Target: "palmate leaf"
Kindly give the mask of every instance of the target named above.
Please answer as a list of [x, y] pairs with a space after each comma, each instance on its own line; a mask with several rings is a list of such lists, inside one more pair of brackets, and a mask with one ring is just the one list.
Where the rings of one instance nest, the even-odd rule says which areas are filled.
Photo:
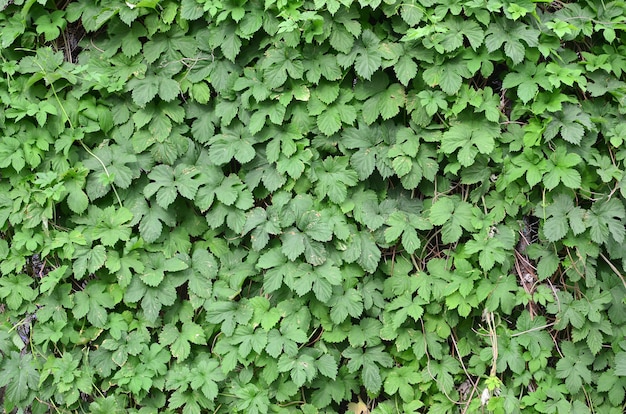
[[124, 301], [130, 303], [136, 303], [141, 302], [141, 307], [147, 320], [152, 322], [156, 321], [163, 306], [170, 306], [176, 301], [177, 297], [176, 289], [177, 285], [175, 281], [171, 278], [167, 278], [160, 283], [157, 287], [152, 287], [143, 283], [139, 277], [134, 277], [127, 289], [124, 295]]
[[87, 316], [87, 320], [95, 327], [103, 328], [107, 321], [107, 309], [113, 308], [117, 302], [108, 289], [110, 287], [103, 283], [99, 283], [96, 281], [91, 281], [83, 291], [77, 292], [74, 296], [75, 305], [72, 311], [75, 318], [79, 319]]
[[21, 306], [24, 301], [32, 301], [36, 296], [36, 291], [29, 286], [33, 283], [33, 279], [23, 274], [18, 275], [11, 275], [0, 278], [0, 296], [10, 309], [16, 310]]
[[93, 233], [94, 238], [99, 239], [104, 246], [112, 246], [118, 241], [125, 241], [129, 240], [131, 233], [131, 229], [128, 223], [133, 219], [133, 215], [131, 211], [123, 207], [116, 209], [113, 207], [108, 207], [101, 211], [98, 220], [98, 224], [93, 229]]
[[340, 130], [342, 124], [353, 125], [357, 117], [356, 111], [353, 105], [349, 104], [353, 96], [350, 91], [342, 90], [338, 99], [327, 107], [322, 103], [316, 105], [314, 100], [310, 100], [309, 108], [311, 108], [310, 115], [317, 115], [317, 125], [321, 132], [329, 136], [334, 134]]
[[222, 128], [222, 133], [215, 136], [208, 140], [209, 148], [209, 158], [214, 165], [222, 165], [228, 163], [234, 158], [240, 163], [244, 164], [252, 160], [256, 154], [253, 145], [256, 141], [248, 129], [238, 122], [227, 128]]
[[551, 155], [548, 161], [547, 167], [548, 171], [543, 178], [544, 185], [550, 190], [554, 188], [561, 182], [567, 187], [572, 188], [577, 188], [580, 186], [582, 178], [579, 172], [574, 167], [582, 162], [582, 158], [577, 153], [568, 153], [566, 148], [560, 145]]
[[147, 76], [142, 79], [136, 79], [128, 86], [132, 88], [132, 97], [136, 104], [142, 107], [155, 98], [159, 91], [159, 78], [155, 76]]
[[33, 359], [32, 354], [20, 355], [18, 352], [12, 351], [9, 356], [3, 359], [3, 365], [0, 378], [0, 387], [6, 387], [6, 396], [8, 402], [19, 403], [25, 400], [31, 391], [37, 391], [40, 374], [36, 368], [36, 363]]
[[102, 245], [96, 245], [92, 247], [88, 246], [78, 246], [73, 257], [74, 259], [73, 266], [73, 272], [76, 278], [79, 280], [83, 278], [87, 272], [94, 273], [104, 265], [106, 260], [106, 248]]
[[146, 285], [153, 287], [159, 286], [167, 273], [172, 273], [181, 271], [186, 269], [190, 266], [182, 260], [176, 257], [165, 258], [163, 254], [149, 254], [144, 256], [145, 266], [143, 271], [139, 276]]
[[361, 36], [362, 46], [356, 52], [356, 56], [354, 65], [357, 74], [368, 80], [380, 66], [382, 61], [382, 53], [378, 50], [379, 42], [378, 37], [372, 32], [368, 30], [364, 30]]
[[481, 117], [464, 115], [459, 118], [458, 122], [443, 134], [441, 147], [441, 151], [447, 154], [451, 154], [458, 149], [457, 158], [462, 166], [469, 166], [473, 164], [476, 156], [479, 154], [489, 154], [495, 149], [495, 139], [499, 136], [501, 132], [498, 124], [489, 121]]
[[334, 296], [330, 304], [331, 304], [330, 318], [337, 325], [343, 322], [349, 316], [358, 319], [363, 311], [363, 299], [360, 293], [354, 289], [350, 289], [340, 296]]
[[459, 56], [444, 62], [440, 61], [436, 61], [422, 73], [423, 80], [431, 87], [439, 86], [447, 95], [455, 95], [460, 89], [462, 85], [463, 79], [472, 76], [467, 67], [467, 62], [463, 61]]
[[316, 377], [317, 373], [314, 359], [309, 355], [302, 355], [295, 359], [291, 358], [286, 355], [282, 355], [278, 361], [278, 368], [279, 372], [289, 372], [292, 380], [298, 388], [306, 383], [311, 381]]
[[356, 185], [358, 178], [356, 172], [348, 167], [349, 161], [349, 157], [327, 157], [313, 172], [313, 176], [316, 183], [316, 192], [321, 198], [326, 196], [334, 203], [339, 204], [345, 201], [347, 194], [347, 188]]
[[360, 348], [346, 348], [342, 354], [348, 361], [347, 367], [350, 372], [355, 372], [360, 369], [363, 384], [370, 393], [378, 394], [382, 386], [382, 378], [380, 374], [380, 367], [389, 367], [393, 365], [393, 361], [389, 354], [384, 351], [384, 347], [380, 346], [367, 348], [364, 353]]
[[218, 395], [219, 389], [218, 384], [225, 379], [225, 376], [219, 368], [219, 361], [211, 358], [205, 354], [201, 354], [194, 359], [191, 375], [193, 379], [190, 384], [192, 389], [196, 390], [200, 390], [206, 399], [213, 400]]
[[485, 36], [485, 44], [490, 53], [498, 49], [504, 44], [504, 49], [506, 56], [510, 58], [514, 65], [523, 62], [526, 46], [531, 47], [537, 46], [539, 34], [539, 31], [521, 22], [516, 22], [503, 18], [499, 18], [490, 24]]
[[92, 151], [93, 155], [85, 159], [83, 163], [88, 169], [92, 171], [89, 175], [87, 181], [86, 191], [90, 199], [93, 200], [102, 197], [108, 193], [111, 184], [124, 189], [129, 187], [133, 179], [138, 177], [139, 171], [139, 167], [136, 155], [129, 153], [127, 148], [114, 144], [100, 147]]
[[583, 385], [591, 382], [592, 378], [591, 372], [588, 367], [593, 362], [594, 357], [588, 350], [584, 349], [584, 345], [580, 344], [577, 345], [567, 341], [560, 344], [564, 357], [557, 362], [556, 369], [556, 376], [565, 380], [565, 384], [569, 392], [576, 393]]
[[368, 99], [363, 106], [363, 116], [366, 123], [371, 124], [380, 116], [385, 120], [389, 119], [395, 116], [400, 112], [400, 108], [405, 105], [405, 95], [404, 88], [399, 84], [396, 83], [391, 85], [386, 89]]
[[473, 220], [478, 214], [475, 207], [472, 207], [469, 203], [462, 201], [454, 195], [453, 197], [441, 197], [431, 206], [429, 214], [429, 219], [432, 225], [442, 225], [442, 241], [445, 243], [454, 243], [458, 241], [463, 234], [463, 230], [470, 231], [474, 230]]
[[581, 234], [587, 227], [584, 217], [588, 214], [578, 206], [574, 206], [573, 200], [564, 194], [559, 194], [554, 199], [553, 203], [546, 207], [545, 212], [547, 218], [543, 226], [543, 231], [547, 240], [554, 242], [565, 237], [570, 228], [575, 235]]
[[587, 215], [586, 219], [586, 223], [590, 230], [591, 239], [597, 243], [608, 243], [610, 235], [617, 243], [621, 244], [624, 240], [626, 229], [625, 231], [623, 220], [626, 215], [623, 203], [614, 198], [609, 200], [602, 200], [594, 203]]
[[200, 170], [192, 166], [185, 164], [178, 164], [174, 169], [168, 165], [159, 165], [153, 168], [148, 177], [153, 181], [144, 187], [144, 195], [148, 198], [156, 194], [156, 201], [158, 205], [165, 209], [174, 202], [178, 193], [189, 200], [194, 198], [202, 182], [199, 178]]
[[161, 345], [169, 345], [171, 353], [180, 363], [189, 357], [191, 349], [190, 343], [199, 344], [206, 344], [206, 338], [202, 327], [194, 322], [189, 321], [183, 323], [182, 327], [180, 330], [172, 324], [165, 325], [159, 336], [159, 341]]
[[503, 87], [508, 88], [517, 87], [517, 94], [523, 103], [526, 103], [530, 101], [536, 96], [539, 91], [539, 86], [545, 90], [552, 90], [546, 69], [546, 65], [543, 63], [537, 65], [530, 62], [528, 62], [514, 69], [516, 70], [508, 73], [503, 80]]
[[217, 276], [218, 266], [216, 259], [209, 251], [201, 248], [196, 248], [193, 253], [191, 259], [192, 264], [189, 273], [188, 288], [190, 292], [202, 298], [209, 298], [212, 290], [212, 280]]

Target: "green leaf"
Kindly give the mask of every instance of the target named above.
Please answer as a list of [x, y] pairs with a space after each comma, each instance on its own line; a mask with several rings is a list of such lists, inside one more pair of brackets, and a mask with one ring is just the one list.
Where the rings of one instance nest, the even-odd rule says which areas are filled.
[[557, 378], [561, 378], [565, 380], [565, 385], [570, 393], [575, 393], [579, 391], [583, 384], [590, 383], [592, 379], [591, 372], [587, 367], [592, 363], [594, 359], [590, 352], [570, 342], [563, 342], [561, 346], [564, 357], [556, 363], [556, 372]]
[[29, 302], [36, 298], [38, 292], [30, 287], [33, 283], [33, 279], [23, 274], [12, 275], [0, 277], [0, 298], [2, 298], [10, 310], [16, 310], [21, 306], [24, 301]]
[[361, 36], [362, 46], [357, 48], [351, 53], [356, 54], [354, 67], [358, 75], [369, 80], [376, 70], [381, 66], [382, 60], [382, 55], [378, 48], [379, 46], [379, 41], [377, 36], [372, 32], [368, 30], [364, 30]]
[[173, 79], [160, 78], [159, 82], [159, 86], [158, 93], [159, 97], [165, 101], [172, 101], [177, 97], [180, 92], [180, 88], [178, 82]]
[[183, 361], [189, 357], [191, 349], [190, 344], [206, 344], [206, 338], [203, 330], [201, 326], [193, 322], [184, 322], [180, 331], [172, 324], [165, 325], [159, 336], [159, 343], [162, 345], [169, 345], [172, 354], [179, 362]]
[[490, 53], [498, 49], [504, 44], [504, 49], [505, 55], [511, 59], [514, 65], [521, 63], [524, 58], [525, 52], [525, 47], [522, 41], [529, 47], [533, 47], [537, 45], [540, 32], [521, 22], [514, 22], [504, 18], [500, 18], [491, 23], [486, 33], [485, 44]]
[[462, 166], [469, 166], [473, 164], [478, 154], [489, 154], [495, 149], [495, 138], [500, 135], [500, 129], [498, 125], [476, 116], [470, 117], [465, 116], [460, 118], [458, 123], [453, 126], [447, 131], [443, 135], [441, 147], [441, 151], [447, 154], [451, 154], [458, 149], [457, 158]]
[[338, 366], [336, 360], [330, 354], [325, 354], [321, 356], [316, 360], [316, 367], [321, 374], [328, 378], [332, 379], [333, 381], [336, 380], [337, 375], [338, 371]]
[[620, 352], [615, 355], [615, 375], [620, 376], [626, 376], [626, 352]]
[[574, 167], [582, 162], [582, 158], [577, 154], [573, 153], [568, 153], [564, 147], [560, 146], [551, 154], [547, 167], [548, 171], [543, 178], [543, 182], [548, 189], [553, 189], [561, 182], [566, 186], [570, 188], [576, 188], [580, 187], [581, 181], [581, 175]]
[[398, 393], [403, 401], [407, 402], [413, 400], [415, 395], [414, 386], [415, 385], [421, 382], [421, 376], [418, 371], [411, 367], [406, 366], [392, 371], [386, 378], [384, 382], [384, 389], [387, 394], [392, 395]]
[[88, 321], [93, 325], [100, 328], [104, 327], [107, 321], [107, 309], [111, 309], [115, 306], [116, 302], [114, 298], [108, 290], [108, 286], [104, 283], [90, 282], [83, 291], [77, 292], [74, 296], [75, 307], [72, 309], [74, 317], [79, 318], [86, 316]]
[[418, 71], [418, 67], [414, 60], [408, 55], [404, 55], [399, 58], [397, 63], [394, 66], [394, 70], [398, 79], [404, 86], [408, 86], [409, 82], [415, 78]]
[[13, 350], [9, 356], [4, 358], [0, 379], [0, 387], [6, 387], [6, 394], [7, 402], [12, 402], [15, 404], [25, 401], [30, 392], [38, 390], [39, 376], [32, 354], [21, 355]]
[[99, 269], [104, 265], [107, 256], [105, 247], [102, 245], [97, 245], [91, 248], [85, 247], [78, 247], [74, 256], [73, 271], [76, 278], [80, 280], [84, 277], [87, 272], [93, 273]]
[[590, 230], [591, 239], [597, 243], [608, 243], [610, 235], [617, 243], [621, 244], [624, 240], [626, 229], [625, 231], [623, 220], [626, 215], [626, 212], [623, 203], [614, 198], [609, 200], [602, 200], [593, 204], [586, 217], [586, 223]]
[[129, 83], [132, 89], [132, 97], [134, 101], [138, 106], [143, 107], [148, 103], [154, 99], [159, 92], [160, 84], [160, 79], [155, 76], [147, 76], [142, 79], [135, 79], [134, 82]]
[[330, 318], [334, 323], [339, 324], [343, 322], [348, 316], [358, 319], [363, 311], [363, 299], [360, 293], [353, 289], [349, 289], [340, 296], [335, 296], [331, 302]]

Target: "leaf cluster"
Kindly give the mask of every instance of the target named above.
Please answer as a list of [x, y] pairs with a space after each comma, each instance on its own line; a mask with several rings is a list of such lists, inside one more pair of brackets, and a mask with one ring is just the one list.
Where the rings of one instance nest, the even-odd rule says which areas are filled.
[[194, 0], [72, 0], [64, 2], [0, 0], [0, 131], [0, 398], [5, 412], [182, 413], [379, 413], [623, 413], [626, 401], [625, 161], [626, 36], [622, 1], [585, 2], [410, 0], [216, 1]]

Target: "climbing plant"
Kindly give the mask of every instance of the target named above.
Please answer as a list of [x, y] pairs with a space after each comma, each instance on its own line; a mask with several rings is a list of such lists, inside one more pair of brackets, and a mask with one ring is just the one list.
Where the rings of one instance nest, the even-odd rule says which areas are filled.
[[626, 403], [625, 203], [626, 197], [626, 5], [623, 1], [467, 0], [105, 0], [0, 0], [0, 274], [0, 399], [5, 412], [178, 413], [586, 413], [623, 414]]

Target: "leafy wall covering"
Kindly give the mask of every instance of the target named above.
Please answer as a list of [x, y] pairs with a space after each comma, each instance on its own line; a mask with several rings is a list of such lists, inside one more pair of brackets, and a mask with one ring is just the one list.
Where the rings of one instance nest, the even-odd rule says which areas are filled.
[[44, 413], [417, 413], [623, 413], [626, 400], [625, 210], [626, 188], [626, 5], [623, 1], [391, 0], [0, 0], [0, 273], [0, 396], [5, 412]]

